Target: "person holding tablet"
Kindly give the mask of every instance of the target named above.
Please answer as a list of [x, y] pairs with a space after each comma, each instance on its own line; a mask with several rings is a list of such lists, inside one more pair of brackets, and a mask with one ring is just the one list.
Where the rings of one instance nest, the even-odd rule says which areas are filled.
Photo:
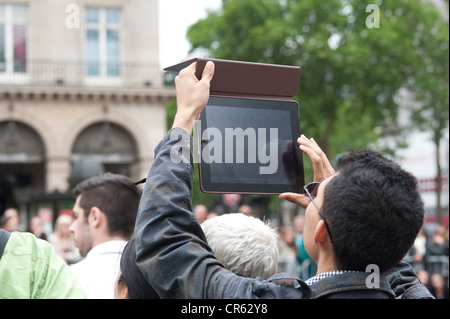
[[[304, 151], [313, 161], [317, 181], [324, 181], [317, 189], [318, 193], [282, 195], [308, 208], [308, 217], [305, 227], [309, 229], [304, 238], [317, 260], [320, 269], [327, 271], [336, 271], [325, 279], [317, 278], [317, 281], [326, 280], [318, 291], [316, 282], [310, 286], [300, 280], [295, 280], [292, 285], [280, 284], [260, 278], [253, 279], [239, 276], [224, 268], [216, 259], [207, 243], [205, 236], [192, 211], [192, 184], [194, 167], [192, 155], [192, 139], [191, 134], [194, 122], [198, 117], [208, 101], [210, 82], [214, 74], [214, 63], [207, 62], [200, 80], [195, 76], [195, 63], [182, 70], [175, 80], [177, 96], [177, 113], [171, 130], [155, 149], [155, 158], [149, 173], [139, 208], [135, 229], [136, 249], [136, 261], [140, 270], [162, 298], [245, 298], [249, 299], [262, 298], [309, 298], [313, 297], [328, 298], [399, 298], [403, 297], [426, 298], [432, 297], [406, 264], [392, 268], [387, 275], [379, 272], [375, 285], [368, 284], [367, 278], [370, 274], [355, 268], [356, 272], [342, 272], [349, 269], [340, 269], [341, 262], [334, 259], [333, 250], [334, 240], [340, 236], [334, 231], [335, 219], [324, 210], [327, 204], [327, 188], [334, 184], [341, 185], [333, 180], [339, 173], [333, 175], [325, 155], [310, 142], [300, 140]], [[416, 192], [409, 185], [405, 187], [400, 183], [395, 188], [395, 192]], [[172, 150], [175, 145], [184, 145], [183, 151], [177, 152]], [[359, 163], [355, 167], [364, 175], [364, 166]], [[403, 220], [397, 227], [409, 227]], [[396, 263], [400, 260], [390, 260], [389, 265]], [[384, 159], [379, 161], [380, 166], [384, 165]], [[378, 260], [374, 257], [371, 261], [376, 264]], [[390, 243], [394, 248], [397, 243]]]

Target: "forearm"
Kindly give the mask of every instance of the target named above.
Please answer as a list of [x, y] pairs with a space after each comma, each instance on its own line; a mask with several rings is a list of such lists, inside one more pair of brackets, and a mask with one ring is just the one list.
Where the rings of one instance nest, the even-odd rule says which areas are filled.
[[157, 148], [155, 159], [147, 179], [138, 214], [135, 231], [138, 266], [149, 281], [163, 298], [204, 298], [203, 291], [198, 289], [199, 285], [193, 284], [200, 272], [207, 278], [207, 265], [217, 263], [208, 246], [203, 233], [194, 215], [191, 211], [191, 194], [194, 169], [190, 149], [192, 145], [192, 138], [187, 132], [179, 128], [171, 130]]
[[206, 295], [202, 290], [209, 286], [207, 280], [211, 277], [209, 272], [214, 270], [209, 265], [214, 264], [219, 265], [206, 242], [204, 234], [191, 209], [192, 184], [194, 169], [192, 158], [192, 139], [191, 134], [194, 122], [198, 117], [208, 101], [210, 82], [214, 73], [214, 64], [209, 61], [204, 68], [201, 80], [196, 77], [196, 62], [181, 71], [175, 80], [177, 94], [177, 110], [172, 129], [160, 143], [155, 152], [155, 159], [147, 179], [138, 213], [135, 232], [136, 242], [137, 262], [138, 266], [150, 282], [162, 297], [202, 298]]
[[194, 124], [197, 119], [194, 118], [194, 117], [187, 119], [185, 118], [187, 117], [180, 115], [178, 112], [175, 116], [173, 124], [172, 129], [177, 128], [181, 128], [185, 130], [186, 130], [187, 133], [192, 134]]

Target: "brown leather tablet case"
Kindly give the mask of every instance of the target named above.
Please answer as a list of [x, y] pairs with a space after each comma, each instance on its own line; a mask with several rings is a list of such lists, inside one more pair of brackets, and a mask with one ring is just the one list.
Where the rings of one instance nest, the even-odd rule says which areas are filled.
[[240, 97], [280, 100], [291, 100], [297, 94], [299, 85], [300, 73], [300, 67], [269, 64], [236, 61], [215, 59], [194, 58], [166, 68], [165, 71], [180, 71], [197, 60], [196, 75], [200, 80], [206, 61], [213, 61], [215, 64], [215, 73], [211, 83], [210, 92], [211, 96]]

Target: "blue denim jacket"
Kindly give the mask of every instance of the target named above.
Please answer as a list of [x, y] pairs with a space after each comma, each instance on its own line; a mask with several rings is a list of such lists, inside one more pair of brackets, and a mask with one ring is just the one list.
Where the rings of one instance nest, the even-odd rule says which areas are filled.
[[[310, 287], [300, 280], [294, 280], [292, 284], [287, 284], [280, 275], [268, 280], [248, 278], [237, 275], [225, 269], [214, 256], [201, 228], [192, 212], [192, 183], [194, 171], [192, 156], [192, 137], [184, 129], [174, 128], [165, 137], [156, 148], [154, 162], [150, 170], [142, 196], [137, 218], [135, 232], [137, 258], [136, 262], [140, 270], [162, 298], [204, 298], [212, 299], [223, 298], [270, 299], [274, 298], [293, 299], [311, 298], [313, 294]], [[313, 286], [314, 296], [325, 298], [328, 290], [336, 292], [330, 288], [338, 286], [343, 293], [333, 296], [342, 298], [359, 296], [351, 289], [356, 286], [364, 288], [365, 276], [348, 278], [344, 275], [336, 282]], [[389, 279], [382, 275], [379, 289], [367, 289], [362, 298], [393, 298], [394, 294], [389, 285]], [[399, 282], [418, 279], [414, 274], [413, 278], [400, 279]], [[391, 276], [398, 277], [399, 273], [394, 272]], [[315, 286], [324, 288], [314, 290]]]

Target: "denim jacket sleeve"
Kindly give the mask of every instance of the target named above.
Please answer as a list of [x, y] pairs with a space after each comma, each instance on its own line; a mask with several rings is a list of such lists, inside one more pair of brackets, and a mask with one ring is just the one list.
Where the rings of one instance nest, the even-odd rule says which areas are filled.
[[192, 211], [191, 205], [194, 168], [192, 157], [192, 137], [184, 130], [180, 128], [173, 128], [165, 137], [156, 148], [154, 161], [149, 173], [142, 196], [137, 218], [135, 232], [137, 260], [137, 265], [147, 279], [162, 298], [298, 298], [308, 298], [310, 294], [309, 287], [302, 282], [295, 287], [291, 285], [280, 285], [260, 279], [252, 279], [239, 276], [225, 269], [216, 259], [207, 243], [205, 236]]

